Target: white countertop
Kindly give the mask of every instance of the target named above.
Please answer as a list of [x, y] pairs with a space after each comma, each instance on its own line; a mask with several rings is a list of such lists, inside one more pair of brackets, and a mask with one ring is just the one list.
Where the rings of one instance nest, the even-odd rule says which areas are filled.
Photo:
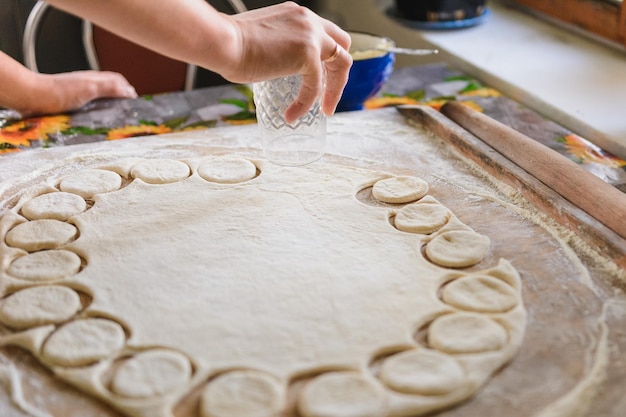
[[592, 40], [587, 39], [495, 1], [490, 1], [489, 6], [492, 13], [483, 24], [468, 30], [441, 32], [422, 32], [423, 38], [445, 52], [459, 69], [463, 70], [529, 107], [609, 151], [626, 157], [626, 53]]

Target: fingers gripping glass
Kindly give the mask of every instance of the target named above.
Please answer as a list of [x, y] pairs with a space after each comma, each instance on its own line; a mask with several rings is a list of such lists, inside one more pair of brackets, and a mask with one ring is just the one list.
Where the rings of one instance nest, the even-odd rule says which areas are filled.
[[321, 109], [319, 97], [308, 112], [292, 123], [287, 123], [284, 116], [285, 111], [298, 95], [303, 78], [299, 75], [293, 75], [253, 84], [253, 88], [257, 119], [263, 143], [264, 156], [270, 161], [280, 165], [294, 166], [306, 165], [319, 159], [323, 155], [326, 143], [326, 118]]

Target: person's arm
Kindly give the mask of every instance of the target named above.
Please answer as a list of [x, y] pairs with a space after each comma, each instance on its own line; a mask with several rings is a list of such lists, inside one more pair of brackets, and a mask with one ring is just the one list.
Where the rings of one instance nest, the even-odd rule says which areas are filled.
[[[204, 0], [79, 0], [49, 0], [52, 5], [79, 16], [139, 44], [176, 59], [201, 66], [218, 73], [231, 82], [247, 83], [298, 73], [303, 75], [303, 86], [299, 98], [288, 110], [287, 119], [294, 119], [308, 110], [317, 96], [323, 93], [322, 110], [328, 114], [333, 113], [347, 80], [352, 60], [349, 54], [350, 38], [347, 33], [331, 22], [320, 17], [308, 9], [292, 2], [288, 2], [231, 16], [218, 12]], [[327, 75], [325, 89], [323, 83], [324, 69]]]
[[57, 113], [77, 109], [93, 99], [104, 97], [136, 97], [136, 92], [123, 76], [117, 73], [89, 71], [80, 71], [58, 74], [40, 74], [31, 71], [6, 54], [0, 51], [0, 78], [2, 85], [0, 89], [0, 106], [18, 111], [23, 115]]

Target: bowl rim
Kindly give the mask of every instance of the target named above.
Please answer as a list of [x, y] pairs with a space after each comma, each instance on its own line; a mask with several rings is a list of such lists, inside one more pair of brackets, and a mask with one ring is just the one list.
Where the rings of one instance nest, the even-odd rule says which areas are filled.
[[[363, 35], [377, 39], [382, 43], [389, 45], [391, 47], [395, 47], [396, 45], [394, 40], [386, 36], [380, 35], [365, 31], [358, 31], [350, 30], [346, 32], [351, 36], [352, 41], [352, 34], [359, 35]], [[353, 49], [353, 45], [351, 45], [349, 52], [352, 53], [356, 51]], [[392, 52], [388, 52], [382, 56], [386, 56]], [[366, 49], [359, 49], [362, 50], [368, 50]]]

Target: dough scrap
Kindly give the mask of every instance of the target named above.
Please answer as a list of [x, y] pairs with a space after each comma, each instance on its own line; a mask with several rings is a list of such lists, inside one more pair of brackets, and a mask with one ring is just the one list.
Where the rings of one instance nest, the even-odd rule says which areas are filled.
[[78, 294], [73, 290], [66, 287], [49, 285], [51, 286], [38, 286], [21, 290], [0, 301], [0, 322], [16, 329], [24, 329], [42, 325], [60, 323], [69, 319], [82, 308]]
[[484, 258], [488, 252], [490, 247], [490, 239], [486, 236], [480, 234], [473, 231], [457, 230], [447, 231], [437, 236], [426, 245], [426, 254], [431, 261], [441, 266], [455, 268], [459, 268], [471, 266], [476, 264]]
[[465, 377], [463, 369], [455, 359], [438, 351], [427, 349], [417, 349], [394, 355], [384, 361], [381, 370], [381, 380], [388, 386], [397, 391], [410, 394], [427, 395], [443, 395], [451, 392], [462, 386], [465, 381]]
[[276, 379], [266, 374], [257, 371], [247, 370], [239, 370], [223, 374], [212, 380], [204, 390], [201, 398], [200, 413], [201, 417], [274, 417], [279, 415], [285, 406], [284, 389]]
[[507, 341], [508, 335], [505, 328], [490, 318], [482, 315], [467, 313], [450, 313], [442, 316], [434, 320], [431, 324], [428, 330], [428, 342], [429, 346], [442, 352], [454, 354], [465, 353], [475, 353], [498, 350], [502, 348]]
[[30, 281], [52, 281], [68, 277], [74, 275], [80, 270], [81, 264], [81, 260], [79, 256], [72, 252], [58, 249], [60, 250], [48, 250], [32, 253], [18, 258], [12, 262], [8, 270], [9, 274], [17, 278]]
[[85, 200], [81, 197], [75, 194], [63, 192], [53, 192], [40, 195], [26, 202], [23, 206], [21, 211], [24, 216], [30, 220], [47, 219], [53, 219], [63, 221], [67, 220], [74, 215], [84, 212], [87, 207]]
[[137, 398], [153, 397], [167, 393], [182, 386], [189, 381], [192, 373], [191, 364], [185, 356], [177, 352], [163, 349], [155, 349], [138, 353], [121, 364], [113, 376], [111, 383], [111, 388], [113, 392], [121, 396]]
[[238, 183], [250, 180], [256, 176], [257, 168], [253, 163], [246, 159], [240, 158], [229, 158], [223, 157], [221, 158], [214, 158], [204, 162], [197, 168], [198, 175], [207, 181], [226, 184]]
[[406, 203], [418, 200], [425, 196], [429, 189], [429, 184], [421, 178], [409, 176], [397, 176], [379, 180], [373, 185], [372, 194], [377, 200], [387, 203], [397, 204]]
[[143, 161], [133, 166], [131, 170], [132, 177], [140, 179], [149, 184], [163, 184], [177, 182], [187, 178], [190, 174], [190, 169], [188, 165], [181, 161], [168, 159], [153, 159]]
[[75, 173], [71, 174], [63, 178], [59, 185], [60, 190], [62, 191], [76, 194], [86, 199], [90, 199], [97, 194], [114, 191], [120, 188], [122, 183], [121, 177], [116, 173], [111, 171], [99, 169], [86, 169]]
[[435, 203], [418, 203], [406, 205], [398, 211], [395, 217], [394, 226], [399, 229], [406, 232], [424, 234], [430, 234], [442, 228], [448, 221], [451, 215], [450, 210], [441, 204]]
[[103, 359], [119, 351], [125, 345], [125, 334], [123, 328], [117, 323], [107, 319], [95, 318], [87, 318], [69, 322], [52, 333], [43, 346], [42, 353], [43, 358], [54, 365], [66, 366], [70, 367], [87, 365]]
[[18, 225], [9, 231], [6, 236], [6, 241], [10, 246], [20, 248], [29, 252], [33, 252], [45, 249], [55, 249], [68, 243], [79, 233], [74, 225], [56, 220], [44, 219], [26, 222]]
[[308, 383], [300, 394], [298, 409], [303, 417], [378, 417], [386, 415], [388, 406], [385, 394], [381, 386], [373, 381], [356, 372], [330, 372], [317, 377]]
[[497, 278], [486, 275], [471, 275], [456, 279], [445, 286], [442, 291], [442, 297], [443, 301], [460, 309], [479, 312], [491, 313], [504, 312], [510, 310], [518, 304], [518, 300], [517, 291], [502, 280]]

